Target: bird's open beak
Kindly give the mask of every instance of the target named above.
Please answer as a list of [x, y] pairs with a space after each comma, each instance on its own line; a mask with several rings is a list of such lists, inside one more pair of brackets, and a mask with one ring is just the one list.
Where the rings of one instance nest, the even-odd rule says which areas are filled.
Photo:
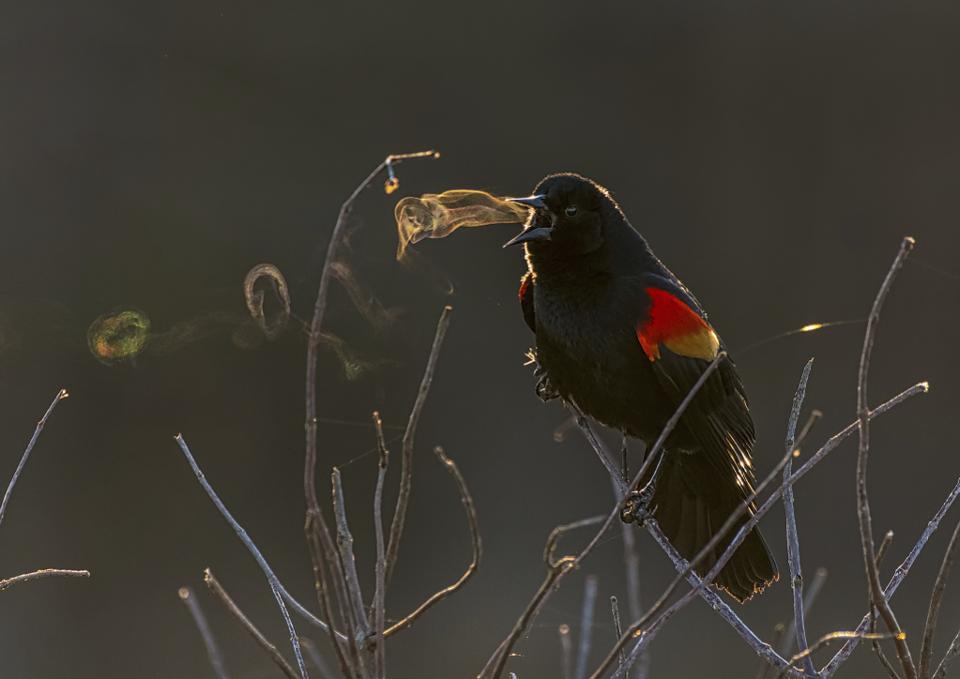
[[[525, 229], [519, 234], [504, 244], [504, 248], [526, 242], [537, 240], [550, 240], [551, 228], [542, 226], [536, 227], [531, 226]], [[509, 198], [508, 201], [522, 205], [535, 210], [545, 208], [546, 205], [544, 201], [545, 195], [541, 194], [538, 194], [520, 198]]]
[[509, 202], [517, 203], [534, 209], [540, 209], [545, 207], [546, 205], [544, 201], [546, 195], [542, 194], [538, 194], [520, 198], [507, 198]]
[[551, 240], [551, 227], [540, 226], [527, 228], [503, 245], [504, 248], [526, 242], [541, 240]]

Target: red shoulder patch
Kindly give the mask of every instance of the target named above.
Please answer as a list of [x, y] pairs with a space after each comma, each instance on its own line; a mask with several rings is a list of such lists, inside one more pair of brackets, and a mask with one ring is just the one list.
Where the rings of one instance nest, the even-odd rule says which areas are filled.
[[684, 356], [706, 360], [714, 360], [719, 350], [719, 339], [709, 324], [684, 302], [669, 292], [655, 287], [648, 287], [646, 291], [651, 299], [651, 306], [648, 319], [637, 328], [636, 333], [642, 348], [650, 361], [660, 359], [660, 345], [662, 344], [675, 353]]
[[521, 282], [518, 293], [518, 299], [522, 302], [526, 295], [529, 290], [530, 282], [530, 275], [525, 275], [521, 280]]

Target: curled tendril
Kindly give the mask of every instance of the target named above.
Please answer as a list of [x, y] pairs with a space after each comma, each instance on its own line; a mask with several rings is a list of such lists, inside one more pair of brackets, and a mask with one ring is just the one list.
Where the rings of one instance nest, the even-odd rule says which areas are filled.
[[[275, 265], [268, 263], [260, 263], [249, 270], [244, 281], [244, 294], [246, 305], [254, 321], [267, 339], [272, 341], [280, 335], [286, 326], [291, 314], [291, 299], [286, 281], [282, 274]], [[264, 277], [269, 279], [276, 298], [280, 305], [280, 309], [272, 319], [267, 319], [264, 309], [264, 292], [255, 288], [257, 282]]]

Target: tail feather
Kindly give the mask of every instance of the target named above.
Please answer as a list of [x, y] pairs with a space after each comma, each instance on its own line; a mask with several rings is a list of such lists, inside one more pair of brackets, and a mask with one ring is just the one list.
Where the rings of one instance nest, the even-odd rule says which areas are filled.
[[[666, 451], [653, 500], [653, 514], [665, 535], [684, 558], [691, 559], [703, 548], [743, 501], [743, 491], [730, 479], [718, 478], [716, 471], [702, 455], [677, 451]], [[714, 580], [714, 584], [740, 602], [745, 601], [779, 579], [777, 567], [758, 529], [754, 528]], [[697, 573], [704, 576], [714, 565], [738, 530], [750, 518], [745, 515], [729, 533], [705, 558], [696, 568]]]

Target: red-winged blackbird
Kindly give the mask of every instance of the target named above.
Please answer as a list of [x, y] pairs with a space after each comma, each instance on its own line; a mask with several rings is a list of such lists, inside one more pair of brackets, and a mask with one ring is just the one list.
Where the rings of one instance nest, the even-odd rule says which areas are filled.
[[[543, 375], [537, 389], [541, 396], [559, 395], [604, 424], [652, 445], [689, 390], [723, 346], [695, 297], [655, 255], [604, 187], [576, 174], [556, 174], [543, 179], [529, 198], [512, 199], [534, 209], [522, 232], [506, 245], [524, 243], [528, 271], [521, 280], [519, 296], [525, 321], [536, 335], [536, 358]], [[751, 454], [756, 436], [744, 389], [732, 361], [726, 358], [701, 388], [666, 441], [666, 449], [651, 478], [654, 488], [647, 507], [677, 550], [688, 560], [700, 550], [755, 487]], [[760, 531], [753, 529], [714, 582], [740, 602], [751, 597], [780, 577]], [[730, 540], [725, 540], [696, 568], [702, 575], [711, 568]]]

